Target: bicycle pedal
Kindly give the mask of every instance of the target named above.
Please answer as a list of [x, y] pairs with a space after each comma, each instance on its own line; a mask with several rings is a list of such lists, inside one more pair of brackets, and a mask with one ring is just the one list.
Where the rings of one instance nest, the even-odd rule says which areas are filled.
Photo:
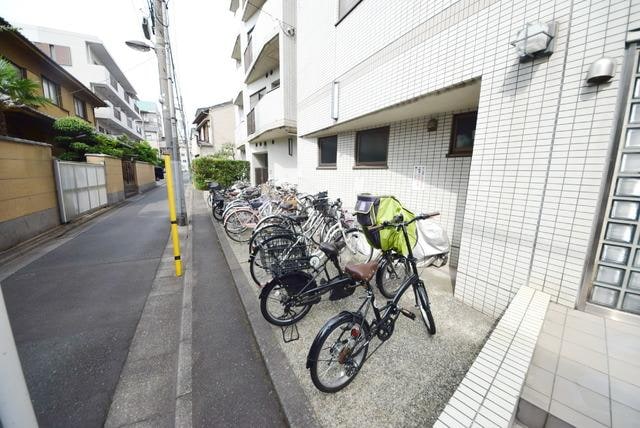
[[401, 308], [400, 311], [403, 315], [411, 319], [411, 320], [415, 320], [416, 316], [413, 312], [410, 311], [403, 308]]

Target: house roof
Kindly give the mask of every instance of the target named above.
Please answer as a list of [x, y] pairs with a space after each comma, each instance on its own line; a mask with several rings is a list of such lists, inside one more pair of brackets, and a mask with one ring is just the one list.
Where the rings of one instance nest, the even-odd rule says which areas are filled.
[[[16, 29], [7, 31], [0, 31], [0, 39], [5, 38], [5, 41], [13, 41], [29, 51], [36, 56], [44, 63], [57, 72], [59, 76], [63, 78], [72, 87], [77, 88], [77, 93], [81, 93], [84, 99], [91, 102], [96, 107], [106, 107], [107, 105], [88, 88], [55, 61], [49, 57], [34, 44], [25, 37]], [[11, 24], [0, 16], [0, 26], [12, 28]]]
[[220, 103], [207, 107], [201, 107], [196, 110], [195, 117], [194, 121], [192, 123], [197, 125], [201, 123], [204, 119], [206, 115], [208, 115], [209, 111], [213, 109], [213, 110], [231, 105], [232, 105], [232, 101], [226, 101], [221, 103]]

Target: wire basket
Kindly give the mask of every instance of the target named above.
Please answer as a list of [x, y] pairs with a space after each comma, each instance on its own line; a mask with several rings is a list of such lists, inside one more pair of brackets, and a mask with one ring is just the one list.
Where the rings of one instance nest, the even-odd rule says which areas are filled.
[[284, 236], [277, 236], [266, 240], [261, 243], [257, 256], [259, 261], [258, 265], [262, 268], [272, 273], [274, 277], [282, 275], [289, 272], [309, 269], [311, 268], [310, 259], [310, 250], [304, 240], [297, 235], [288, 235]]

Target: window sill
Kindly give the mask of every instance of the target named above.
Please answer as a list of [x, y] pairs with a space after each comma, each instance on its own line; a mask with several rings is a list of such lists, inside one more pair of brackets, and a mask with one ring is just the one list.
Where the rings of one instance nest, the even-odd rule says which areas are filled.
[[337, 170], [337, 166], [331, 165], [330, 165], [322, 166], [324, 165], [320, 165], [315, 169], [320, 170]]
[[354, 165], [352, 169], [356, 170], [356, 169], [360, 170], [365, 169], [388, 169], [388, 166], [386, 165]]
[[465, 157], [472, 157], [472, 152], [468, 153], [450, 153], [446, 154], [447, 159], [448, 158]]

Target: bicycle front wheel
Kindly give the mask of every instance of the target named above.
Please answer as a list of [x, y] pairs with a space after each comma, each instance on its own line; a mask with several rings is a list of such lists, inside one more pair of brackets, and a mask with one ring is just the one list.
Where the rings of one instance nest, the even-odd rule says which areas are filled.
[[395, 254], [386, 254], [382, 260], [376, 274], [376, 285], [383, 296], [389, 299], [393, 299], [402, 285], [405, 279], [411, 275], [411, 269], [408, 261], [404, 256], [393, 253]]
[[436, 327], [430, 307], [428, 296], [424, 285], [421, 280], [415, 287], [416, 297], [418, 306], [424, 323], [427, 330], [430, 335], [434, 335], [436, 332]]
[[226, 218], [224, 224], [224, 228], [229, 238], [237, 242], [248, 242], [259, 219], [256, 213], [247, 209], [238, 209], [229, 214]]
[[310, 369], [311, 378], [316, 388], [323, 392], [334, 393], [346, 387], [355, 377], [364, 363], [368, 350], [367, 336], [369, 331], [368, 323], [354, 314], [344, 313], [328, 321], [316, 337], [309, 351], [307, 365]]

